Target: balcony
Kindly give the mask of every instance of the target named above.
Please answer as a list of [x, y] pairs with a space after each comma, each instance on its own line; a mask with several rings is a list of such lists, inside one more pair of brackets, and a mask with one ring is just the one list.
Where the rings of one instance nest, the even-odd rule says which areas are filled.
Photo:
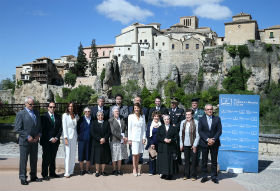
[[37, 71], [47, 71], [47, 68], [45, 67], [41, 67], [39, 68], [33, 68], [32, 72]]

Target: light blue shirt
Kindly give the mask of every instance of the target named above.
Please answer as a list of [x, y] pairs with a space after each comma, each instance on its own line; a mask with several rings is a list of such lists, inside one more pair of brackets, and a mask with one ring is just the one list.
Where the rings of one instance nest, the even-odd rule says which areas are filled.
[[205, 115], [207, 116], [207, 121], [209, 128], [209, 130], [211, 130], [212, 120], [212, 116]]

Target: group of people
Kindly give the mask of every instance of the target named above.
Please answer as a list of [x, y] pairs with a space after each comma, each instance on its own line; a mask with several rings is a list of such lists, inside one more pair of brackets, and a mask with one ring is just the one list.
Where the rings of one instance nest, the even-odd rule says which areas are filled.
[[[48, 106], [48, 112], [41, 116], [37, 111], [33, 110], [34, 103], [34, 99], [30, 96], [25, 99], [25, 108], [16, 114], [15, 129], [19, 136], [20, 160], [19, 177], [22, 185], [28, 185], [26, 168], [28, 157], [30, 157], [30, 164], [31, 170], [30, 174], [31, 180], [39, 182], [43, 180], [49, 180], [60, 176], [55, 173], [56, 167], [55, 160], [61, 137], [64, 145], [65, 157], [65, 171], [64, 176], [69, 179], [74, 173], [76, 154], [76, 149], [78, 144], [78, 158], [80, 169], [80, 175], [88, 174], [92, 174], [91, 166], [95, 164], [95, 175], [96, 177], [109, 175], [105, 172], [105, 165], [112, 163], [113, 170], [112, 174], [117, 176], [123, 174], [121, 166], [124, 161], [133, 163], [133, 177], [141, 176], [141, 171], [138, 164], [142, 162], [144, 149], [148, 150], [149, 156], [149, 175], [159, 174], [162, 179], [170, 180], [178, 172], [179, 166], [182, 162], [181, 155], [182, 151], [184, 154], [184, 179], [197, 180], [197, 167], [201, 152], [202, 154], [202, 177], [201, 182], [203, 183], [209, 180], [207, 174], [207, 167], [209, 150], [211, 154], [211, 178], [214, 183], [219, 183], [217, 171], [217, 161], [218, 151], [220, 144], [219, 138], [222, 133], [221, 121], [219, 117], [213, 115], [213, 106], [210, 104], [205, 105], [204, 111], [198, 108], [198, 99], [192, 99], [192, 108], [184, 110], [178, 107], [179, 101], [175, 98], [172, 99], [170, 109], [164, 107], [161, 103], [161, 97], [155, 99], [155, 107], [149, 109], [141, 106], [141, 98], [138, 96], [134, 98], [133, 106], [128, 107], [122, 104], [123, 96], [119, 94], [115, 96], [116, 104], [110, 107], [104, 106], [105, 100], [102, 96], [97, 99], [97, 106], [84, 108], [82, 117], [78, 115], [76, 105], [72, 102], [67, 104], [66, 112], [61, 117], [55, 111], [56, 106], [55, 102], [50, 102]], [[42, 179], [37, 178], [38, 143], [42, 144]]]

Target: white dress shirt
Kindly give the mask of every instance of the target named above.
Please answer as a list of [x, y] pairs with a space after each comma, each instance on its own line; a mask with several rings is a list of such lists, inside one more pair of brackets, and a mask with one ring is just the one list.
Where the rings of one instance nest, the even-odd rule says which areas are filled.
[[[185, 131], [184, 146], [190, 146], [191, 146], [189, 134], [190, 128], [190, 122], [187, 122], [186, 125]], [[200, 137], [198, 131], [198, 121], [196, 120], [194, 120], [194, 122], [196, 126], [196, 137], [194, 141], [193, 146], [197, 147], [199, 142]], [[180, 125], [180, 130], [179, 134], [180, 138], [180, 147], [182, 147], [183, 146], [182, 139], [182, 132], [184, 124], [186, 120], [183, 120]]]

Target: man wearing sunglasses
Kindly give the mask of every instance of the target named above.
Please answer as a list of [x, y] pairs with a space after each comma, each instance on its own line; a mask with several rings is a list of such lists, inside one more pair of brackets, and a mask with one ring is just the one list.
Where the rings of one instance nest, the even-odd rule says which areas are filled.
[[41, 117], [42, 125], [42, 135], [40, 141], [40, 145], [41, 143], [43, 152], [42, 154], [42, 170], [41, 174], [43, 178], [43, 180], [47, 180], [47, 181], [51, 178], [58, 178], [59, 176], [55, 173], [56, 165], [55, 163], [57, 151], [60, 143], [60, 139], [62, 132], [62, 123], [61, 116], [55, 113], [55, 107], [56, 109], [55, 101], [54, 103], [53, 101], [49, 103], [48, 108], [48, 112], [47, 112]]
[[219, 117], [213, 115], [213, 106], [210, 104], [206, 104], [205, 107], [205, 115], [199, 119], [198, 130], [199, 135], [200, 137], [199, 144], [201, 148], [202, 154], [202, 177], [201, 182], [204, 183], [208, 180], [207, 173], [207, 169], [208, 155], [210, 150], [211, 158], [211, 181], [217, 184], [219, 183], [217, 169], [217, 162], [218, 152], [220, 144], [220, 140], [219, 139], [222, 133], [222, 128], [221, 121]]
[[22, 185], [28, 185], [26, 173], [27, 172], [26, 167], [27, 167], [28, 155], [30, 158], [30, 165], [31, 171], [30, 173], [31, 181], [42, 182], [37, 176], [37, 171], [38, 149], [38, 143], [41, 133], [41, 121], [39, 113], [33, 109], [34, 103], [34, 99], [31, 95], [25, 98], [25, 108], [17, 113], [15, 123], [15, 130], [19, 135], [20, 160], [19, 175], [20, 180]]

